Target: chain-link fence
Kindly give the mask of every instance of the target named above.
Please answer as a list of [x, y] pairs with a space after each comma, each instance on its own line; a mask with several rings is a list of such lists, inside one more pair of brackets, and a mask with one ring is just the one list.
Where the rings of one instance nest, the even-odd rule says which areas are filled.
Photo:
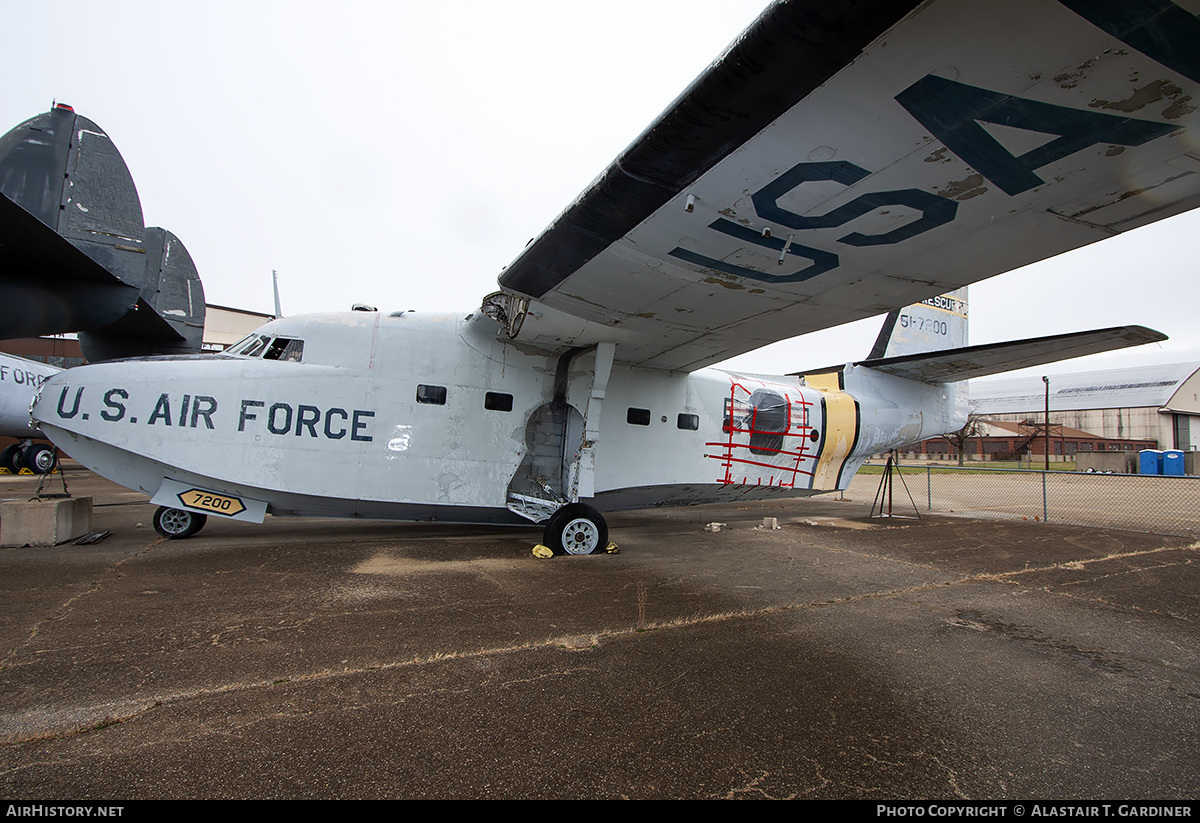
[[892, 477], [890, 489], [884, 484], [884, 466], [868, 465], [860, 471], [845, 494], [848, 499], [890, 508], [894, 514], [932, 511], [1085, 525], [1173, 535], [1200, 536], [1200, 476], [1155, 476], [969, 467], [901, 466]]

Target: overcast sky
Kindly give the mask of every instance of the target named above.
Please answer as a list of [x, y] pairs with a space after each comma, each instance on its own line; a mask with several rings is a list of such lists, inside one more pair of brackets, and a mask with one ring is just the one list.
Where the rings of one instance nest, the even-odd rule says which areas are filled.
[[[69, 104], [109, 133], [132, 171], [147, 223], [179, 235], [196, 262], [210, 303], [271, 313], [271, 270], [278, 270], [285, 313], [346, 309], [355, 301], [395, 309], [471, 311], [495, 285], [496, 276], [761, 10], [764, 0], [610, 0], [604, 4], [559, 2], [231, 2], [104, 2], [0, 0], [8, 36], [0, 60], [6, 91], [0, 98], [0, 132], [48, 109], [55, 100]], [[971, 287], [972, 344], [1131, 323], [1159, 328], [1173, 340], [1129, 353], [1077, 360], [1045, 372], [1200, 359], [1196, 296], [1200, 210]], [[873, 320], [769, 347], [734, 361], [738, 368], [779, 373], [865, 357], [881, 322]]]

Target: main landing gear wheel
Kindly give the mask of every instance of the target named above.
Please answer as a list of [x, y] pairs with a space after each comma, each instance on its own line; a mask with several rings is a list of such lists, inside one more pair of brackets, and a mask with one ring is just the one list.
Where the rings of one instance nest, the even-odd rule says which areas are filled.
[[206, 515], [183, 510], [175, 509], [163, 506], [157, 509], [153, 517], [153, 524], [157, 534], [170, 539], [183, 539], [191, 537], [200, 531], [205, 524], [207, 519]]
[[0, 451], [0, 467], [7, 468], [11, 473], [16, 474], [20, 471], [19, 459], [20, 451], [20, 446], [16, 444], [7, 447]]
[[556, 554], [586, 555], [606, 550], [608, 543], [608, 527], [602, 515], [591, 507], [578, 502], [561, 507], [550, 519], [545, 526], [543, 541]]
[[58, 463], [57, 451], [51, 446], [44, 444], [33, 444], [21, 456], [21, 463], [36, 474], [47, 474], [55, 470]]

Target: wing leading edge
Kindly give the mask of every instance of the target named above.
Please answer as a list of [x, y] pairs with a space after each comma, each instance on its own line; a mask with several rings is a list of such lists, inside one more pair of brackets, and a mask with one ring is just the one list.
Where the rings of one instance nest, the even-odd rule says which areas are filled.
[[501, 274], [510, 337], [552, 348], [615, 340], [618, 360], [647, 367], [692, 370], [788, 337], [883, 313], [1200, 205], [1200, 151], [1195, 150], [1200, 63], [1195, 51], [1196, 18], [1165, 0], [1083, 3], [1050, 0], [815, 3], [776, 2]]

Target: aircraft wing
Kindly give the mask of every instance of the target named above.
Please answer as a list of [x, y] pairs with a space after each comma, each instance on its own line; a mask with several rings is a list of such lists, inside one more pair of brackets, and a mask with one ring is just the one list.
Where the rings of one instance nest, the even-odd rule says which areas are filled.
[[909, 0], [794, 1], [774, 3], [499, 276], [503, 309], [496, 313], [514, 340], [555, 348], [615, 340], [617, 360], [653, 368], [692, 370], [779, 340], [889, 311], [1200, 205], [1200, 21], [1170, 0]]

